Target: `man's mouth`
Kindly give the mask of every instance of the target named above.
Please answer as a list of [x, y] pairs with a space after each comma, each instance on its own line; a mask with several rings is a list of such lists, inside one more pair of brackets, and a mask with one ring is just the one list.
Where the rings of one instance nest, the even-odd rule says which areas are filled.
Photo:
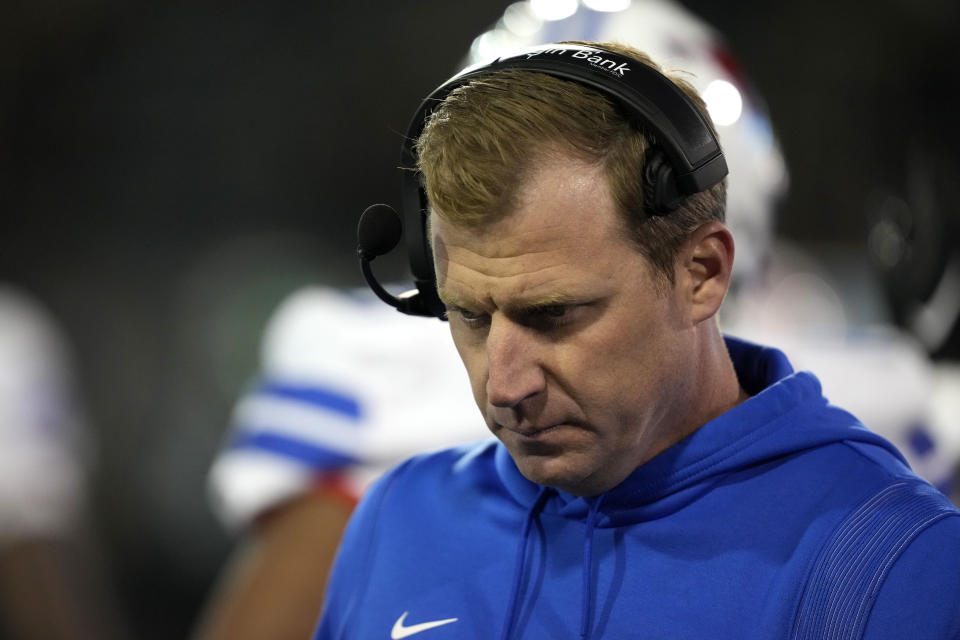
[[499, 427], [526, 439], [534, 439], [543, 438], [572, 425], [562, 422], [544, 425], [525, 425], [514, 427], [507, 427], [503, 425], [496, 425]]

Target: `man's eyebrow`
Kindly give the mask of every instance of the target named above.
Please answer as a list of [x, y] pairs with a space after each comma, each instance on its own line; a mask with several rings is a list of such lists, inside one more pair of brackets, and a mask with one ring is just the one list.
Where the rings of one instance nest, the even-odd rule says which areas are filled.
[[509, 305], [509, 308], [516, 311], [534, 311], [546, 308], [568, 305], [576, 303], [580, 298], [569, 294], [565, 292], [555, 292], [548, 294], [519, 301], [515, 304]]
[[[578, 303], [581, 298], [566, 292], [553, 292], [543, 295], [533, 296], [529, 298], [510, 301], [503, 307], [509, 313], [518, 313], [533, 312], [547, 308]], [[453, 292], [440, 292], [441, 301], [448, 307], [474, 310], [478, 307], [485, 307], [484, 303], [479, 303], [460, 298]]]
[[438, 295], [442, 303], [446, 306], [452, 308], [465, 308], [470, 305], [466, 300], [457, 296], [456, 293], [442, 290], [443, 289], [438, 289]]

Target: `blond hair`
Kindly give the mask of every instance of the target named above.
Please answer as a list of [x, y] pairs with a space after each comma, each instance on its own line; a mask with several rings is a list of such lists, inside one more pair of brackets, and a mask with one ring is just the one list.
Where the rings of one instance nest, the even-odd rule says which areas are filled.
[[[643, 173], [648, 148], [657, 142], [630, 121], [619, 104], [599, 92], [576, 83], [538, 72], [504, 70], [473, 78], [455, 89], [433, 110], [416, 144], [418, 170], [422, 173], [432, 213], [453, 224], [474, 228], [494, 222], [515, 208], [517, 194], [538, 155], [559, 149], [603, 166], [612, 195], [639, 251], [668, 282], [672, 282], [675, 257], [689, 233], [709, 220], [724, 220], [725, 182], [685, 198], [678, 208], [667, 215], [651, 215], [645, 205]], [[614, 43], [570, 42], [605, 49], [624, 55], [663, 72], [647, 55], [631, 47]], [[675, 75], [668, 75], [694, 102], [710, 123], [703, 101], [689, 83]]]

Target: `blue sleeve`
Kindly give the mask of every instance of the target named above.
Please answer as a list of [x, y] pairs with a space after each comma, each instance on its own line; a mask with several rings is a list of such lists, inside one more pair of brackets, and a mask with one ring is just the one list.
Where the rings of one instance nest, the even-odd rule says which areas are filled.
[[252, 450], [319, 471], [343, 468], [356, 463], [356, 445], [368, 419], [358, 393], [348, 393], [330, 388], [320, 383], [294, 384], [267, 377], [242, 397], [234, 411], [232, 422], [232, 435], [225, 453], [237, 450]]
[[830, 637], [866, 638], [872, 640], [915, 639], [960, 640], [960, 514], [938, 490], [916, 478], [897, 477], [847, 514], [824, 544], [813, 567], [797, 610], [794, 637], [815, 640]]
[[327, 586], [325, 602], [314, 640], [333, 640], [350, 638], [348, 623], [352, 612], [363, 600], [368, 576], [372, 575], [373, 567], [377, 561], [379, 517], [384, 500], [397, 476], [406, 465], [402, 465], [384, 476], [370, 487], [354, 512], [342, 538], [332, 572]]
[[918, 535], [901, 554], [891, 568], [880, 590], [865, 628], [863, 638], [869, 640], [889, 640], [907, 638], [914, 640], [960, 640], [960, 514], [940, 520]]

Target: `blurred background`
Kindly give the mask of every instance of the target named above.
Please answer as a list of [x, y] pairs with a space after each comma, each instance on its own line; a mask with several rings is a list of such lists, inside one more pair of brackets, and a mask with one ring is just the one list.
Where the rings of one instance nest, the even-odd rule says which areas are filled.
[[[69, 349], [91, 441], [91, 525], [106, 581], [113, 589], [132, 638], [185, 638], [230, 543], [209, 511], [203, 479], [226, 426], [232, 403], [256, 368], [260, 333], [272, 309], [292, 290], [307, 283], [361, 284], [354, 248], [355, 219], [372, 202], [398, 203], [400, 138], [419, 99], [456, 69], [474, 38], [498, 19], [510, 2], [277, 1], [129, 3], [112, 0], [0, 0], [0, 280], [32, 294], [60, 326]], [[924, 324], [916, 309], [932, 300], [957, 254], [960, 69], [954, 52], [960, 12], [955, 0], [909, 0], [770, 3], [756, 0], [689, 0], [683, 3], [725, 33], [728, 43], [768, 103], [790, 170], [790, 191], [777, 220], [778, 232], [824, 262], [857, 322], [889, 321], [911, 329], [935, 358], [958, 358], [957, 326], [949, 320]], [[401, 255], [378, 260], [377, 274], [403, 275]]]

